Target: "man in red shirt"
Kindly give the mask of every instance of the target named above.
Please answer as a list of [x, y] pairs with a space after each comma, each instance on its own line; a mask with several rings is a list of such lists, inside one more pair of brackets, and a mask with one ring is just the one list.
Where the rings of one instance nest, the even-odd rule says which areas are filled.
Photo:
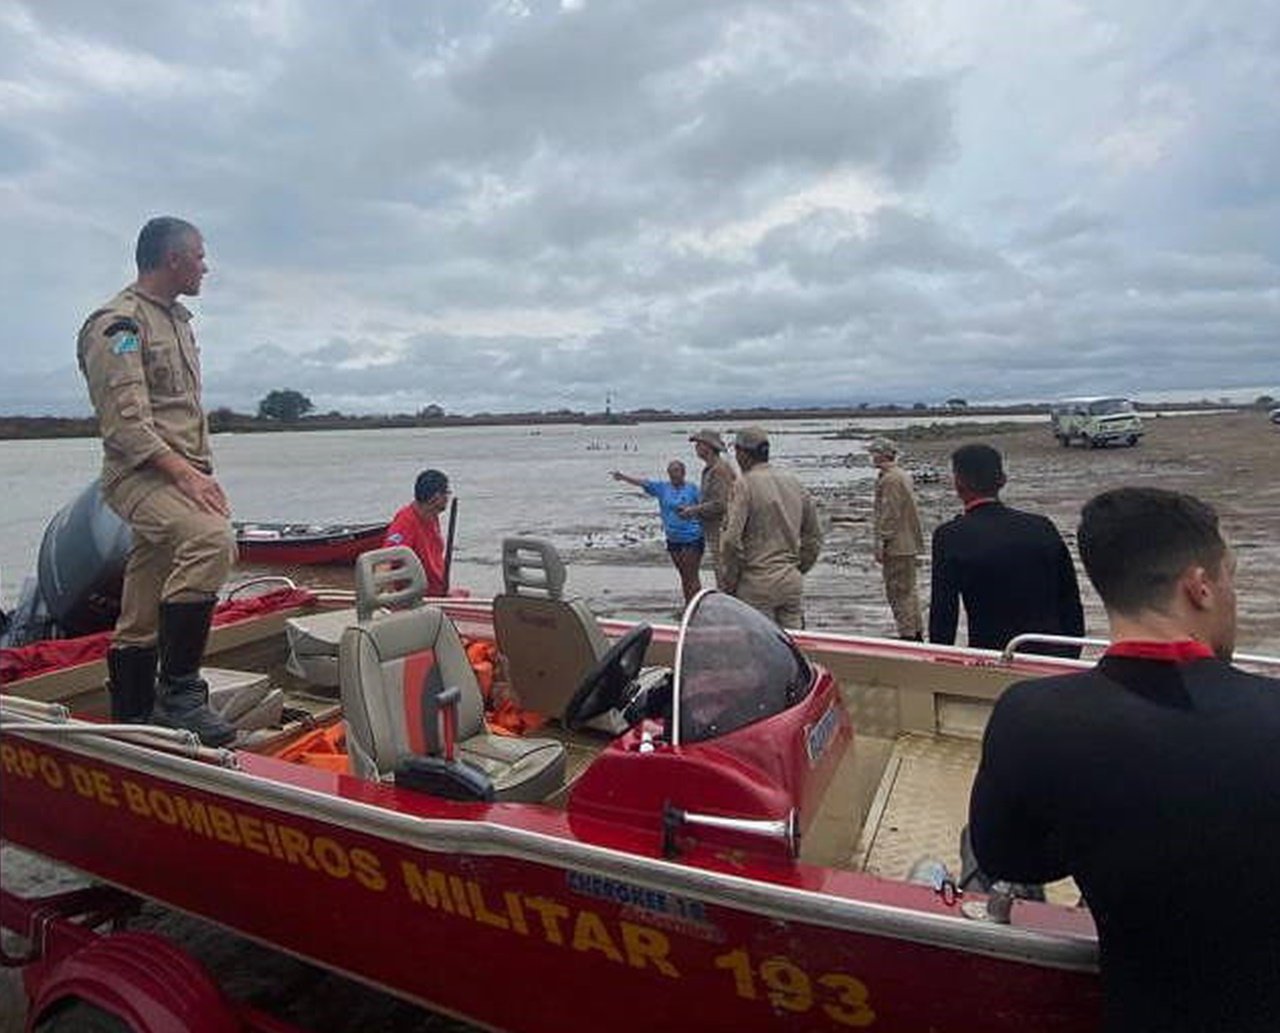
[[407, 546], [413, 550], [421, 562], [426, 574], [428, 596], [443, 596], [447, 593], [444, 548], [444, 544], [439, 525], [439, 515], [448, 505], [450, 494], [448, 477], [438, 470], [428, 469], [419, 474], [415, 482], [414, 501], [398, 510], [388, 528], [384, 539], [383, 546]]

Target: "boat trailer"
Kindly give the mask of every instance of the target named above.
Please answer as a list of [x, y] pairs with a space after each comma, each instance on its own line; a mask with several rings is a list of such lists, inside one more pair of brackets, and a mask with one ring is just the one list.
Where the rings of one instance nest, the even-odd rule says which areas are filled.
[[175, 943], [158, 934], [128, 930], [125, 923], [141, 911], [142, 900], [110, 885], [96, 885], [43, 896], [25, 897], [0, 887], [0, 927], [22, 941], [18, 948], [0, 942], [0, 966], [21, 970], [28, 1007], [25, 1030], [37, 1033], [306, 1033], [257, 1009], [229, 999], [209, 970]]

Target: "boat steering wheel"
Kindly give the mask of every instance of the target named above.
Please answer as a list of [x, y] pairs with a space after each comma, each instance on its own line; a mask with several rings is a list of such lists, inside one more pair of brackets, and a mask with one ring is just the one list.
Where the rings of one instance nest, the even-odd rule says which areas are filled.
[[584, 678], [565, 710], [565, 725], [572, 730], [579, 730], [588, 721], [618, 707], [624, 702], [628, 688], [640, 672], [644, 657], [652, 637], [652, 627], [647, 624], [640, 624], [617, 641]]

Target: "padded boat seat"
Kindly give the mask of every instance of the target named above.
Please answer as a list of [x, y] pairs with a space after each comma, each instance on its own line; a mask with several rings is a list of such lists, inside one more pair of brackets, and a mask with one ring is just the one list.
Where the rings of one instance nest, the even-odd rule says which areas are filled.
[[258, 673], [218, 668], [202, 667], [200, 674], [209, 685], [210, 706], [238, 730], [252, 731], [280, 724], [284, 703], [283, 690], [271, 688], [269, 676]]
[[[535, 538], [508, 538], [503, 541], [504, 592], [493, 600], [494, 635], [512, 691], [521, 706], [563, 723], [565, 710], [582, 681], [612, 646], [584, 601], [563, 597], [566, 570], [552, 543]], [[588, 727], [618, 735], [627, 725], [614, 711], [590, 721]]]
[[493, 604], [494, 633], [497, 645], [505, 660], [505, 670], [513, 691], [521, 706], [562, 721], [565, 709], [583, 678], [609, 649], [610, 642], [600, 629], [594, 616], [581, 600], [552, 599], [506, 594], [495, 597]]
[[316, 686], [334, 688], [339, 686], [338, 654], [339, 644], [343, 631], [358, 622], [357, 609], [351, 608], [289, 618], [284, 622], [289, 652], [286, 668], [289, 672]]
[[345, 629], [358, 623], [379, 618], [383, 611], [398, 607], [412, 607], [420, 605], [426, 590], [425, 574], [417, 557], [406, 547], [392, 547], [368, 551], [357, 557], [355, 571], [356, 607], [290, 618], [285, 623], [289, 652], [285, 670], [317, 687], [338, 688], [340, 681], [338, 656], [340, 640]]
[[442, 756], [443, 749], [433, 697], [456, 686], [462, 696], [457, 713], [455, 759], [480, 770], [491, 780], [496, 800], [531, 802], [542, 800], [562, 787], [565, 775], [564, 745], [554, 740], [489, 735], [484, 722], [483, 699], [460, 638], [450, 619], [438, 608], [422, 605], [349, 626], [341, 634], [339, 649], [340, 688], [348, 732], [348, 747], [353, 771], [366, 778], [392, 778], [399, 763], [409, 756]]

